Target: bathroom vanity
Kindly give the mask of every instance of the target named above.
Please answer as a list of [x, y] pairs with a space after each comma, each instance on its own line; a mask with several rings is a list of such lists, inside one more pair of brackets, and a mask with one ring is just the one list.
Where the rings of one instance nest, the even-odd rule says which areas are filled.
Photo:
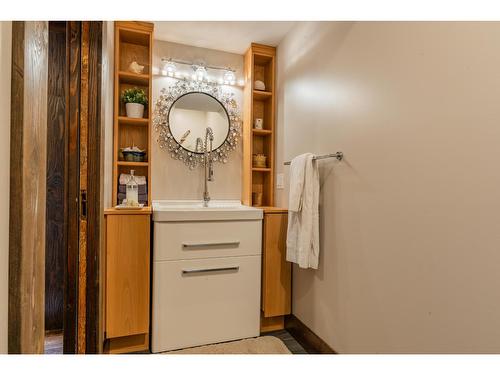
[[258, 336], [260, 332], [260, 302], [262, 210], [242, 205], [237, 201], [211, 201], [208, 207], [203, 207], [202, 201], [154, 201], [153, 206], [154, 238], [153, 245], [152, 324], [151, 351], [158, 352]]
[[[163, 89], [153, 105], [151, 96], [152, 66], [152, 24], [117, 22], [115, 26], [115, 59], [113, 189], [112, 202], [117, 205], [123, 202], [122, 177], [134, 169], [143, 179], [144, 208], [135, 209], [118, 206], [105, 210], [104, 321], [104, 352], [121, 353], [151, 351], [155, 353], [208, 344], [259, 336], [261, 332], [284, 329], [284, 316], [290, 313], [291, 265], [285, 259], [287, 211], [274, 207], [274, 82], [275, 48], [253, 44], [245, 56], [245, 108], [242, 121], [234, 93], [224, 90], [222, 86], [199, 79], [190, 81], [182, 79]], [[152, 201], [151, 183], [152, 179], [151, 156], [152, 127], [161, 152], [186, 166], [186, 175], [199, 168], [204, 168], [203, 194], [196, 201]], [[241, 201], [210, 200], [209, 184], [214, 178], [214, 163], [226, 164], [239, 143], [243, 142], [242, 192]], [[119, 97], [123, 90], [135, 86], [141, 87], [150, 99], [144, 118], [128, 118]], [[131, 143], [146, 153], [146, 159], [137, 161], [121, 160], [120, 155]], [[145, 66], [143, 74], [126, 70], [136, 59]], [[252, 164], [252, 154], [266, 155], [266, 166]], [[265, 89], [254, 87], [253, 80], [265, 82]], [[253, 128], [254, 119], [259, 119], [260, 128]], [[178, 60], [166, 59], [170, 65]]]

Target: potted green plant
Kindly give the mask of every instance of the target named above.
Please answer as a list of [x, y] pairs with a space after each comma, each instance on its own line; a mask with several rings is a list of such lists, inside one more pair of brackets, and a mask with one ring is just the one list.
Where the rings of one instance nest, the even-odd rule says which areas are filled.
[[136, 118], [142, 118], [144, 111], [144, 107], [148, 102], [147, 96], [143, 89], [138, 88], [134, 87], [122, 91], [121, 99], [125, 104], [127, 117]]

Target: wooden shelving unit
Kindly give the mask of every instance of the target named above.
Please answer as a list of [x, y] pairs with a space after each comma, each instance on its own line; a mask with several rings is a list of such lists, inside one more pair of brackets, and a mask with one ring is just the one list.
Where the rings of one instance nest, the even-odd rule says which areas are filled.
[[122, 166], [137, 167], [146, 167], [148, 166], [148, 162], [135, 162], [123, 161], [119, 161], [117, 162], [118, 166]]
[[[130, 173], [131, 168], [135, 170], [135, 174], [139, 176], [146, 176], [148, 187], [148, 206], [151, 206], [151, 126], [152, 74], [151, 70], [152, 62], [153, 24], [144, 22], [127, 22], [115, 22], [114, 84], [114, 136], [113, 159], [113, 205], [119, 204], [117, 197], [118, 189], [118, 180], [121, 173]], [[137, 119], [126, 117], [125, 106], [120, 99], [121, 93], [124, 89], [133, 87], [141, 88], [147, 93], [149, 103], [145, 109], [144, 118]], [[129, 162], [119, 159], [119, 149], [134, 145], [146, 151], [146, 162]], [[143, 74], [136, 74], [128, 71], [128, 67], [133, 60], [145, 66]]]
[[[106, 240], [105, 273], [105, 302], [104, 353], [127, 353], [149, 350], [150, 269], [151, 253], [150, 247], [151, 185], [151, 121], [152, 77], [151, 70], [153, 35], [153, 24], [142, 22], [115, 22], [114, 75], [113, 192], [112, 191], [113, 206], [118, 205], [118, 181], [121, 173], [129, 173], [132, 168], [137, 176], [146, 176], [148, 187], [148, 205], [140, 209], [123, 209], [110, 208], [105, 211], [105, 236]], [[142, 88], [147, 94], [149, 103], [145, 109], [144, 118], [126, 118], [125, 106], [120, 99], [122, 90], [132, 87]], [[137, 162], [119, 160], [119, 149], [134, 145], [146, 151], [146, 162]], [[133, 60], [145, 66], [143, 74], [134, 74], [126, 70]]]
[[[262, 206], [274, 206], [274, 174], [275, 152], [275, 63], [276, 49], [273, 47], [252, 43], [245, 55], [244, 62], [245, 75], [243, 137], [243, 167], [242, 198], [243, 203], [249, 205], [256, 205], [252, 198], [252, 193], [262, 193]], [[265, 154], [267, 158], [267, 168], [254, 168], [252, 162], [252, 154]], [[254, 83], [257, 79], [265, 82], [265, 91], [255, 90]], [[263, 129], [254, 129], [253, 125], [256, 118], [263, 118]]]

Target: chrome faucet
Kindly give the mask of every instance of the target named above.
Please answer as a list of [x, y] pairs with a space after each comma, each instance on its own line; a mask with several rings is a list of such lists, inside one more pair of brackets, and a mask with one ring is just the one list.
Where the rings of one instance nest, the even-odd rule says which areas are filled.
[[[208, 181], [213, 181], [213, 162], [211, 156], [213, 149], [213, 143], [214, 137], [213, 130], [209, 127], [207, 127], [206, 130], [204, 148], [204, 168], [205, 172], [204, 183], [204, 192], [203, 197], [204, 203], [204, 207], [208, 207], [208, 204], [210, 200], [210, 196], [208, 190]], [[210, 147], [208, 147], [208, 141], [210, 141]]]

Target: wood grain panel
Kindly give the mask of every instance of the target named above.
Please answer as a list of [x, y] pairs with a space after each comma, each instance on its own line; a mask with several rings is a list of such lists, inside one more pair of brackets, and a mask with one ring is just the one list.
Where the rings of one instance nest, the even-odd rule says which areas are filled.
[[[47, 22], [14, 22], [13, 27], [13, 67], [12, 78], [13, 82], [11, 112], [22, 111], [22, 118], [13, 114], [11, 126], [11, 187], [9, 258], [9, 321], [18, 320], [16, 324], [9, 325], [9, 353], [43, 353], [44, 349], [45, 232], [46, 164], [46, 127], [47, 117], [48, 27]], [[24, 33], [24, 40], [17, 34]]]
[[[11, 129], [10, 182], [9, 249], [9, 278], [8, 335], [8, 353], [21, 353], [21, 343], [22, 319], [18, 318], [22, 316], [22, 280], [21, 276], [22, 254], [22, 223], [23, 193], [22, 186], [23, 176], [22, 169], [23, 151], [22, 147], [23, 137], [24, 81], [24, 22], [12, 22], [12, 64], [11, 87]], [[13, 216], [13, 212], [18, 213]]]
[[64, 346], [64, 353], [76, 353], [78, 349], [77, 345], [78, 329], [78, 265], [79, 243], [79, 128], [80, 94], [80, 22], [72, 21], [67, 24], [68, 30], [69, 75], [68, 130], [69, 135], [68, 144], [68, 244], [66, 261], [65, 294]]
[[272, 212], [265, 212], [264, 216], [262, 277], [262, 309], [266, 318], [280, 316], [290, 314], [291, 310], [291, 263], [286, 261], [287, 211], [276, 211]]
[[[151, 22], [137, 21], [115, 21], [115, 25], [119, 26], [119, 27], [124, 29], [128, 29], [133, 32], [128, 36], [126, 40], [133, 43], [140, 44], [146, 43], [146, 41], [150, 41], [149, 34], [153, 29], [153, 25]], [[143, 35], [141, 36], [137, 34], [137, 31], [142, 31]]]
[[89, 22], [88, 55], [88, 67], [89, 71], [88, 84], [89, 97], [88, 104], [88, 161], [87, 165], [88, 177], [87, 187], [88, 209], [87, 251], [86, 298], [86, 353], [98, 353], [101, 349], [99, 334], [101, 330], [100, 313], [99, 281], [100, 263], [100, 229], [103, 218], [103, 203], [101, 197], [101, 160], [100, 156], [101, 148], [101, 82], [102, 60], [102, 22], [98, 21]]
[[45, 330], [62, 330], [63, 326], [64, 298], [64, 269], [67, 237], [66, 226], [66, 170], [67, 166], [66, 117], [66, 74], [60, 74], [67, 70], [66, 57], [66, 27], [65, 22], [49, 22], [48, 79], [47, 147], [47, 183], [46, 216], [45, 291]]
[[106, 339], [140, 334], [149, 332], [149, 316], [150, 252], [150, 215], [117, 215], [107, 214], [106, 219]]
[[274, 47], [256, 43], [251, 43], [251, 48], [253, 49], [254, 53], [265, 56], [275, 56], [276, 50], [276, 48]]
[[[101, 165], [100, 161], [101, 129], [100, 116], [101, 86], [102, 22], [68, 22], [69, 87], [68, 112], [68, 249], [66, 267], [66, 300], [64, 349], [65, 353], [95, 353], [100, 351], [99, 334], [99, 320], [100, 300], [99, 292], [100, 246], [100, 229], [102, 214], [102, 204], [100, 186]], [[87, 204], [83, 204], [81, 197], [86, 192]]]
[[[89, 99], [88, 84], [89, 69], [88, 62], [88, 52], [89, 46], [88, 42], [89, 34], [89, 27], [88, 22], [82, 22], [81, 27], [81, 43], [80, 66], [80, 115], [79, 138], [79, 166], [80, 204], [82, 204], [82, 193], [87, 193], [87, 166], [88, 122], [88, 97]], [[86, 329], [85, 325], [86, 321], [86, 300], [87, 248], [87, 213], [83, 212], [81, 205], [80, 207], [79, 235], [78, 278], [78, 353], [85, 353]]]
[[252, 79], [253, 75], [253, 55], [251, 47], [245, 54], [244, 59], [244, 77], [245, 81], [244, 94], [242, 141], [242, 180], [242, 203], [248, 205], [252, 205], [252, 150], [253, 136], [252, 138], [253, 100], [253, 83]]

